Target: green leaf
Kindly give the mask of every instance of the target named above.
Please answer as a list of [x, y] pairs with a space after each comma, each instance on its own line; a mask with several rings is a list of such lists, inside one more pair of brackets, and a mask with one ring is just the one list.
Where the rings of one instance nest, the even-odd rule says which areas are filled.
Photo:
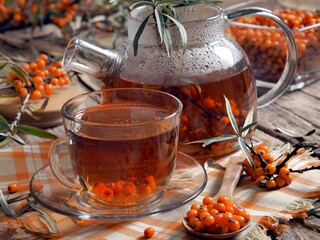
[[224, 97], [226, 105], [227, 114], [229, 118], [231, 124], [234, 130], [237, 134], [238, 135], [240, 135], [240, 132], [238, 127], [237, 124], [236, 120], [232, 112], [231, 106], [229, 101], [225, 95]]
[[147, 16], [141, 24], [138, 29], [133, 41], [134, 55], [135, 56], [137, 55], [138, 49], [139, 40], [149, 19], [151, 15], [151, 14]]
[[246, 146], [246, 144], [243, 138], [239, 137], [238, 138], [238, 142], [241, 149], [245, 156], [248, 160], [252, 168], [255, 169], [255, 166], [248, 150]]
[[37, 127], [31, 126], [21, 124], [17, 126], [18, 130], [25, 134], [28, 134], [42, 138], [55, 139], [57, 138], [57, 136], [49, 132]]
[[0, 65], [0, 71], [6, 67], [7, 63], [3, 63], [5, 64]]
[[4, 130], [9, 130], [10, 128], [10, 126], [6, 119], [1, 115], [0, 116], [0, 132], [2, 132]]
[[24, 71], [17, 67], [13, 66], [11, 67], [14, 72], [19, 76], [23, 78], [26, 83], [29, 84], [29, 80], [27, 75]]
[[178, 27], [181, 37], [183, 52], [184, 54], [187, 48], [187, 33], [184, 27], [179, 21], [167, 14], [162, 14], [167, 17]]
[[244, 127], [241, 131], [242, 135], [242, 137], [245, 137], [251, 128], [253, 128], [259, 124], [256, 122], [249, 124]]
[[309, 136], [315, 133], [317, 131], [314, 129], [305, 134], [305, 136]]
[[8, 144], [11, 140], [11, 138], [7, 136], [3, 138], [0, 142], [0, 148]]

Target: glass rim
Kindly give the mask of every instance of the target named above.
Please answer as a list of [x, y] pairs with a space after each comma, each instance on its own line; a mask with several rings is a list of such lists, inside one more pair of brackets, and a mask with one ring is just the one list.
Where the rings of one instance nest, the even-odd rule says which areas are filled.
[[[80, 94], [75, 96], [68, 100], [62, 105], [61, 109], [61, 113], [63, 117], [73, 122], [84, 125], [89, 126], [104, 127], [102, 126], [115, 127], [119, 127], [121, 128], [125, 126], [129, 126], [136, 127], [141, 126], [152, 125], [156, 123], [160, 123], [164, 121], [168, 121], [173, 118], [174, 118], [182, 112], [183, 106], [182, 102], [178, 98], [173, 95], [163, 91], [150, 89], [140, 88], [111, 88], [109, 89], [105, 89], [92, 91]], [[164, 117], [160, 119], [155, 119], [137, 123], [118, 124], [106, 123], [101, 123], [84, 120], [76, 117], [67, 110], [68, 106], [74, 102], [78, 101], [80, 99], [90, 95], [103, 94], [103, 92], [126, 92], [128, 91], [137, 91], [142, 93], [145, 92], [156, 94], [161, 94], [159, 95], [165, 96], [172, 101], [176, 102], [177, 106], [169, 114]], [[127, 106], [132, 106], [131, 104]]]

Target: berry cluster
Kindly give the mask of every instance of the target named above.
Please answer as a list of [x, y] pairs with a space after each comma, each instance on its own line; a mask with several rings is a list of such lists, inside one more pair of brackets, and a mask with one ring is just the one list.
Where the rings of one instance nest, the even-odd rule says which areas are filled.
[[250, 219], [249, 213], [244, 209], [240, 208], [233, 203], [228, 197], [224, 196], [219, 196], [216, 202], [211, 196], [207, 196], [203, 198], [202, 205], [193, 204], [188, 212], [187, 211], [186, 217], [188, 221], [189, 226], [191, 227], [196, 231], [208, 233], [220, 234], [238, 231], [239, 229], [243, 228]]
[[10, 1], [0, 0], [0, 32], [3, 27], [3, 31], [4, 30], [12, 25], [14, 27], [22, 27], [39, 24], [41, 22], [51, 22], [55, 24], [60, 28], [64, 34], [67, 29], [67, 32], [72, 31], [71, 26], [68, 25], [75, 17], [79, 6], [78, 1], [72, 0], [64, 0], [48, 1], [36, 0], [28, 1], [24, 0]]
[[244, 171], [254, 180], [258, 182], [260, 186], [264, 187], [270, 190], [282, 187], [288, 185], [292, 182], [292, 178], [290, 174], [290, 170], [288, 168], [288, 162], [283, 160], [275, 161], [273, 156], [269, 152], [268, 146], [263, 145], [258, 146], [250, 149], [250, 154], [253, 161], [254, 167], [252, 167], [247, 159], [244, 160]]
[[156, 189], [156, 182], [153, 176], [149, 175], [142, 179], [142, 181], [127, 181], [119, 180], [114, 182], [110, 184], [105, 184], [101, 182], [96, 183], [92, 188], [92, 192], [101, 200], [106, 202], [121, 201], [128, 199], [134, 196], [135, 197], [140, 196], [144, 198], [145, 197], [151, 194], [152, 191]]
[[16, 6], [12, 6], [7, 4], [8, 1], [2, 0], [0, 0], [0, 23], [9, 22], [16, 25], [21, 24], [26, 24], [28, 23], [28, 19], [26, 18], [24, 8], [25, 10], [26, 1], [24, 0], [18, 0]]
[[54, 86], [63, 86], [69, 83], [69, 79], [67, 75], [62, 69], [62, 63], [60, 60], [55, 62], [49, 60], [47, 54], [41, 54], [35, 62], [21, 64], [21, 68], [26, 74], [22, 74], [14, 68], [7, 76], [7, 82], [13, 85], [16, 90], [17, 90], [20, 97], [25, 98], [30, 93], [30, 99], [41, 99], [44, 95], [48, 96], [52, 94]]

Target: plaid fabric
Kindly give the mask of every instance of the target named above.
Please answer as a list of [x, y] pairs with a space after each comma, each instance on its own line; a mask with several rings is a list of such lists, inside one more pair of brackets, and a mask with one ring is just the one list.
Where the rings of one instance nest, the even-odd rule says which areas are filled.
[[[181, 207], [173, 211], [155, 216], [146, 217], [139, 220], [115, 223], [116, 222], [94, 222], [72, 219], [55, 213], [51, 213], [57, 223], [59, 230], [59, 234], [52, 236], [52, 239], [138, 239], [142, 237], [144, 229], [148, 227], [153, 227], [156, 231], [156, 235], [151, 239], [196, 239], [195, 237], [187, 233], [181, 223], [184, 216], [191, 204], [196, 202], [200, 203], [204, 196], [212, 195], [217, 192], [223, 175], [223, 171], [216, 168], [207, 168], [209, 180], [208, 184], [203, 193], [192, 202]], [[273, 191], [268, 191], [259, 187], [247, 177], [243, 177], [235, 190], [235, 198], [239, 204], [248, 209], [256, 222], [262, 215], [274, 215], [281, 214], [292, 202], [306, 198], [316, 198], [320, 196], [320, 184], [319, 171], [309, 171], [302, 174], [294, 173], [293, 176], [294, 180], [292, 184], [286, 187]], [[7, 185], [12, 182], [17, 182], [20, 186], [19, 193], [28, 192], [30, 177], [42, 166], [48, 163], [48, 159], [47, 155], [51, 142], [43, 142], [25, 146], [0, 150], [0, 186], [5, 195]], [[307, 167], [320, 165], [320, 161], [309, 157], [309, 154], [305, 154], [290, 161], [289, 168], [301, 169]], [[28, 217], [35, 221], [37, 220], [37, 213], [31, 213]], [[226, 165], [228, 158], [217, 161], [222, 165]]]

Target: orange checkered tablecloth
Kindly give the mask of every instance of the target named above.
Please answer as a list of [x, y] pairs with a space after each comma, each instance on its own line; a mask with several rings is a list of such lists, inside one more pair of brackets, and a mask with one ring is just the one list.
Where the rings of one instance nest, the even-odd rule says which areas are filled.
[[[187, 233], [181, 223], [186, 212], [192, 203], [201, 202], [204, 196], [212, 195], [217, 192], [223, 175], [223, 171], [216, 168], [207, 168], [208, 178], [208, 183], [204, 191], [193, 201], [183, 206], [172, 211], [154, 216], [145, 217], [138, 220], [123, 222], [100, 222], [80, 221], [55, 213], [50, 212], [57, 224], [59, 229], [59, 234], [50, 236], [54, 239], [140, 239], [143, 235], [144, 228], [152, 227], [157, 231], [153, 239], [196, 239], [195, 237]], [[242, 177], [235, 191], [235, 198], [239, 204], [248, 209], [255, 219], [264, 215], [272, 215], [284, 217], [288, 216], [282, 212], [292, 203], [308, 198], [317, 199], [320, 195], [320, 185], [319, 170], [314, 171], [309, 171], [302, 174], [294, 174], [294, 180], [292, 184], [288, 186], [275, 191], [268, 191], [259, 187], [247, 177]], [[20, 193], [29, 191], [29, 182], [34, 173], [43, 166], [48, 164], [48, 152], [51, 142], [43, 142], [19, 147], [3, 149], [0, 150], [0, 187], [5, 194], [7, 185], [12, 182], [17, 182], [20, 186]], [[299, 169], [314, 165], [319, 165], [320, 161], [309, 156], [309, 154], [297, 157], [290, 161], [290, 167]], [[0, 239], [1, 237], [1, 228], [7, 227], [1, 222], [4, 218], [0, 211]], [[226, 158], [218, 161], [220, 164], [225, 166], [228, 159]]]

